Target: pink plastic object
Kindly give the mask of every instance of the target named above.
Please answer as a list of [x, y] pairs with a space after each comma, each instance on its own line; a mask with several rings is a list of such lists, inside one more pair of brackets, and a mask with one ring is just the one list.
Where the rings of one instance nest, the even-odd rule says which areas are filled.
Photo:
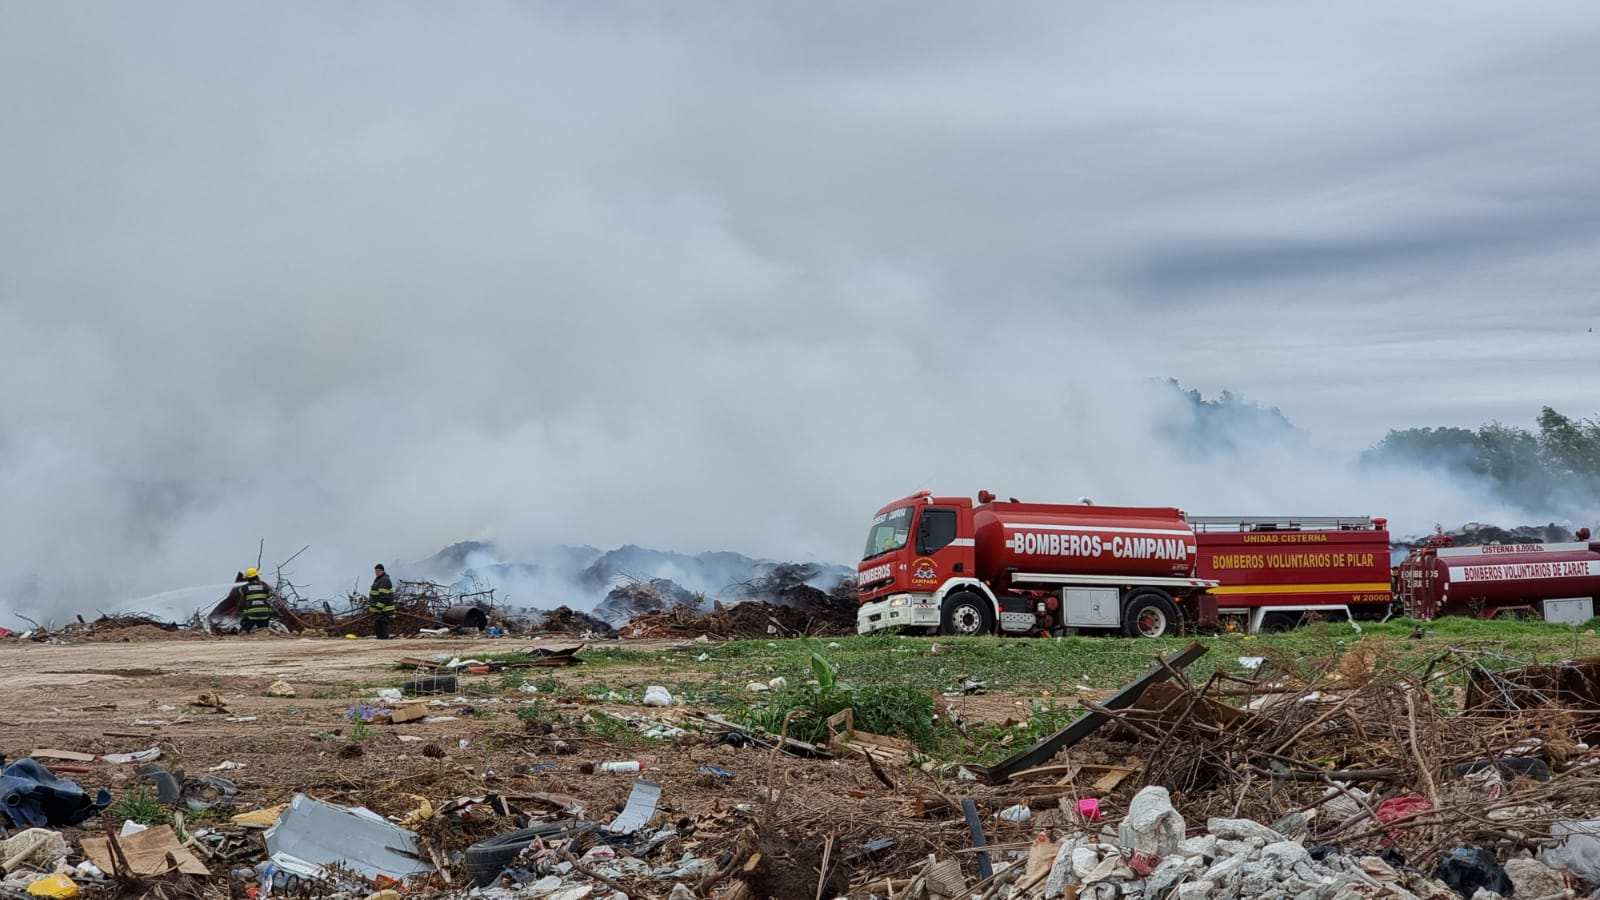
[[1077, 809], [1079, 817], [1085, 822], [1096, 822], [1101, 820], [1101, 812], [1098, 798], [1083, 798], [1078, 801]]

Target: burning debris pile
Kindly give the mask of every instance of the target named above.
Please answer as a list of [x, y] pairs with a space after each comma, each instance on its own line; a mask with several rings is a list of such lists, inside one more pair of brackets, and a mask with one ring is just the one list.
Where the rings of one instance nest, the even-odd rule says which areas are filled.
[[640, 616], [665, 613], [680, 609], [699, 611], [704, 608], [705, 598], [689, 591], [668, 578], [637, 579], [629, 577], [612, 587], [605, 599], [594, 608], [593, 615], [615, 626], [620, 626]]
[[[486, 629], [503, 617], [495, 606], [493, 589], [464, 590], [430, 581], [402, 581], [398, 582], [394, 598], [393, 634], [415, 634], [425, 629]], [[272, 623], [275, 630], [298, 633], [308, 631], [337, 636], [349, 634], [368, 637], [374, 634], [376, 616], [369, 610], [365, 596], [353, 592], [345, 596], [343, 607], [336, 609], [332, 601], [304, 600], [293, 583], [279, 577], [270, 599], [274, 612]], [[213, 633], [224, 634], [239, 632], [241, 623], [242, 586], [237, 585], [197, 625]]]
[[1440, 529], [1433, 535], [1413, 540], [1395, 541], [1391, 546], [1395, 549], [1409, 550], [1424, 545], [1440, 536], [1447, 537], [1451, 546], [1475, 546], [1505, 544], [1566, 543], [1577, 539], [1573, 531], [1557, 524], [1515, 526], [1509, 529], [1490, 524], [1472, 522], [1450, 531]]
[[513, 630], [540, 633], [560, 634], [591, 638], [613, 638], [618, 633], [610, 624], [590, 614], [563, 605], [553, 610], [536, 612], [527, 618], [526, 628], [517, 628]]
[[56, 627], [51, 623], [40, 624], [26, 619], [33, 627], [22, 633], [0, 628], [0, 638], [12, 638], [44, 643], [111, 642], [136, 642], [150, 640], [203, 639], [205, 635], [146, 613], [124, 613], [113, 615], [103, 615], [93, 620], [86, 620], [81, 616], [64, 626]]
[[684, 604], [662, 611], [645, 611], [632, 617], [620, 630], [622, 637], [691, 637], [702, 635], [725, 638], [750, 638], [771, 635], [841, 635], [854, 633], [858, 606], [853, 583], [843, 580], [829, 593], [807, 583], [818, 575], [819, 568], [812, 564], [774, 564], [759, 577], [733, 586], [734, 603], [715, 602], [708, 613]]

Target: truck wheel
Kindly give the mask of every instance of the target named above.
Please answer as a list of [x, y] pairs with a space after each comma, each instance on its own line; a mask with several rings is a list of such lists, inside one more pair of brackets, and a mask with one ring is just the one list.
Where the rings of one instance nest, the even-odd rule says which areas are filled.
[[993, 606], [986, 598], [968, 591], [951, 594], [943, 603], [941, 619], [941, 633], [946, 635], [961, 636], [988, 635], [993, 633], [995, 625]]
[[1282, 612], [1266, 613], [1263, 617], [1260, 629], [1261, 633], [1281, 633], [1293, 630], [1299, 626], [1301, 615]]
[[1179, 614], [1176, 606], [1165, 595], [1154, 592], [1145, 592], [1137, 595], [1130, 600], [1125, 608], [1123, 630], [1124, 634], [1131, 637], [1156, 637], [1176, 634], [1179, 629]]

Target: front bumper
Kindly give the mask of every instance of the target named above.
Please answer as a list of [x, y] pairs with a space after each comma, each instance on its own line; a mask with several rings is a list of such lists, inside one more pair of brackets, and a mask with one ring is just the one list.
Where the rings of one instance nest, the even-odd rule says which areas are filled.
[[867, 634], [888, 629], [903, 627], [937, 627], [940, 623], [940, 611], [929, 595], [900, 594], [878, 601], [862, 605], [858, 613], [858, 634]]

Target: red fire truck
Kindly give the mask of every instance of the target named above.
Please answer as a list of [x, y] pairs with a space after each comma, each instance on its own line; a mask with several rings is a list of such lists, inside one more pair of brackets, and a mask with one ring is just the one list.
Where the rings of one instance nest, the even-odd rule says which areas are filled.
[[1204, 517], [1188, 517], [1198, 539], [1197, 575], [1220, 583], [1209, 592], [1216, 597], [1222, 622], [1247, 632], [1287, 630], [1311, 615], [1339, 619], [1380, 619], [1392, 609], [1390, 574], [1389, 535], [1385, 518], [1351, 517]]
[[1397, 592], [1408, 614], [1421, 620], [1449, 614], [1470, 615], [1484, 618], [1523, 615], [1579, 625], [1593, 616], [1595, 598], [1600, 597], [1600, 542], [1585, 541], [1539, 544], [1498, 544], [1459, 547], [1449, 546], [1450, 538], [1441, 535], [1414, 549], [1398, 569]]
[[[976, 505], [969, 497], [936, 497], [926, 490], [883, 506], [873, 520], [858, 574], [860, 634], [896, 628], [919, 633], [1049, 635], [1077, 630], [1117, 630], [1132, 637], [1172, 634], [1183, 625], [1218, 625], [1218, 587], [1239, 588], [1223, 596], [1231, 613], [1247, 611], [1243, 625], [1253, 631], [1269, 624], [1266, 615], [1338, 610], [1348, 617], [1352, 598], [1377, 596], [1379, 565], [1387, 588], [1387, 535], [1380, 520], [1291, 520], [1232, 520], [1232, 533], [1218, 520], [1207, 520], [1199, 535], [1182, 509], [1170, 508], [1000, 502], [988, 491], [980, 491]], [[1338, 560], [1312, 559], [1288, 548], [1297, 542], [1337, 547]], [[1280, 542], [1245, 540], [1257, 533], [1278, 535]], [[1328, 540], [1286, 537], [1290, 534], [1320, 534]], [[1315, 581], [1314, 589], [1300, 589], [1295, 579]], [[1248, 554], [1260, 555], [1262, 560], [1226, 559]]]

